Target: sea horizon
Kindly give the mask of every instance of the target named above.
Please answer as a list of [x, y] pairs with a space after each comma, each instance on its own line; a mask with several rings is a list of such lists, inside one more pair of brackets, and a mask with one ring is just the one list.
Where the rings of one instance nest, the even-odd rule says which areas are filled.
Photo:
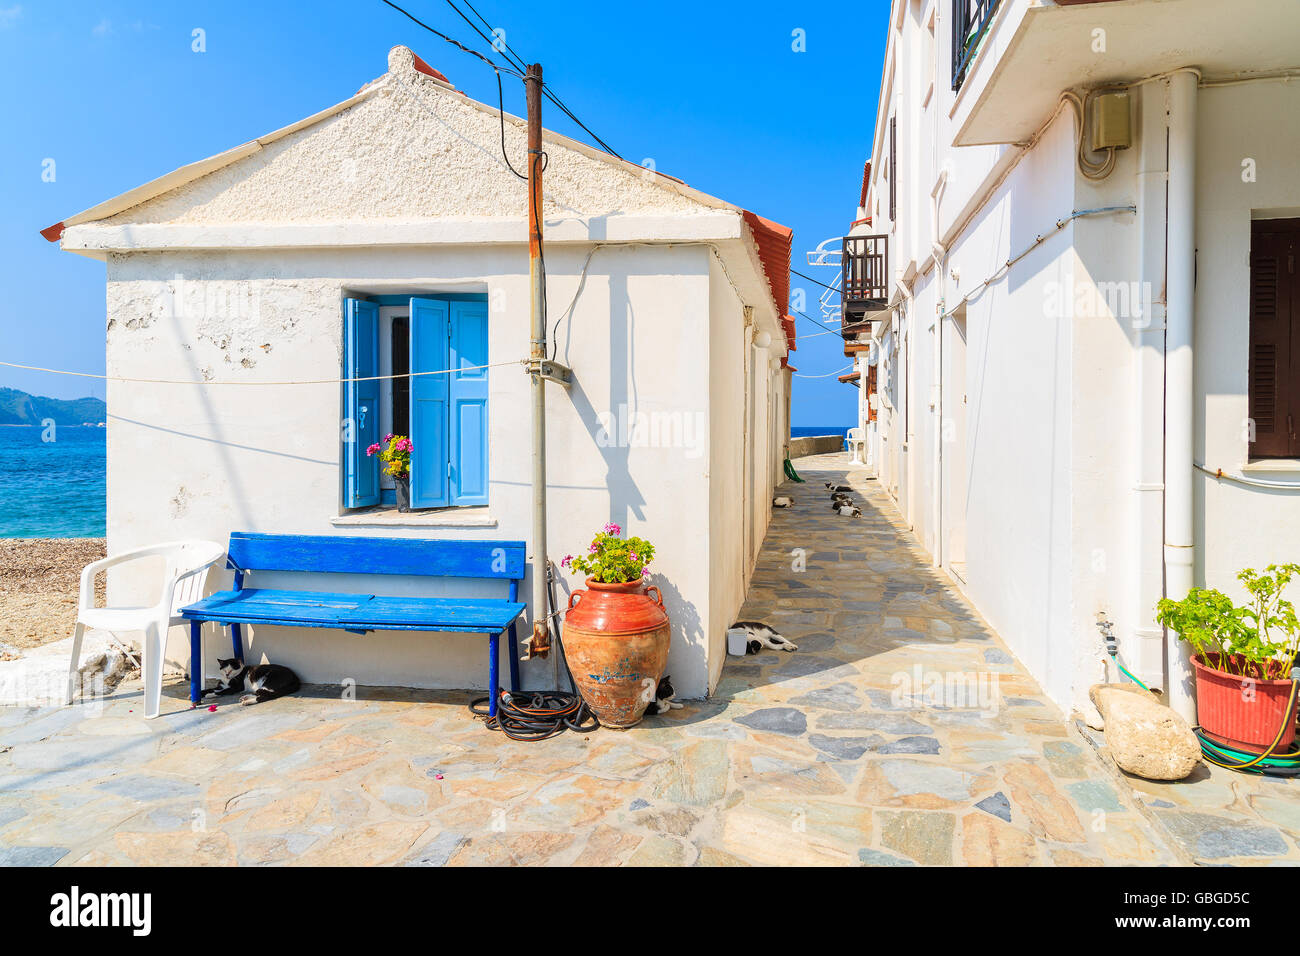
[[39, 425], [13, 425], [0, 430], [0, 538], [103, 538], [106, 533], [106, 429], [97, 425], [59, 425], [50, 431]]

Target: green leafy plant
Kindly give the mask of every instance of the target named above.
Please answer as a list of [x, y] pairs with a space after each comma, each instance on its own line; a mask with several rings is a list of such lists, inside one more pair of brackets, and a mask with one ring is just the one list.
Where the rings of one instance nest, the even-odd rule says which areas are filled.
[[578, 556], [568, 555], [560, 562], [562, 566], [588, 576], [601, 583], [628, 583], [640, 581], [650, 576], [649, 565], [654, 556], [654, 546], [644, 539], [637, 537], [621, 538], [622, 529], [618, 524], [608, 523], [593, 539], [586, 554]]
[[383, 463], [383, 472], [396, 479], [405, 479], [409, 477], [411, 453], [413, 449], [413, 442], [406, 436], [390, 434], [385, 436], [382, 443], [378, 442], [369, 446], [366, 451], [367, 456], [378, 455]]
[[1226, 595], [1216, 589], [1193, 589], [1180, 601], [1162, 599], [1157, 606], [1157, 621], [1177, 633], [1179, 639], [1189, 643], [1205, 664], [1235, 675], [1260, 679], [1283, 679], [1289, 677], [1300, 647], [1300, 623], [1291, 602], [1282, 597], [1282, 593], [1295, 575], [1300, 574], [1300, 564], [1272, 564], [1261, 573], [1251, 568], [1240, 571], [1237, 577], [1251, 597], [1249, 605], [1238, 606]]

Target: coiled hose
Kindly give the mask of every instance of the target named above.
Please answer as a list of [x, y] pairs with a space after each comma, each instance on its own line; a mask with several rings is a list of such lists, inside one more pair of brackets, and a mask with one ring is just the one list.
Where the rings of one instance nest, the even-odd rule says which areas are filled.
[[[484, 726], [491, 730], [499, 730], [512, 740], [529, 741], [546, 740], [568, 730], [585, 734], [599, 728], [599, 722], [579, 695], [563, 654], [562, 630], [556, 615], [554, 653], [560, 654], [571, 691], [509, 691], [498, 689], [498, 707], [496, 716], [489, 716], [490, 697], [486, 696], [470, 701], [470, 712], [485, 719]], [[556, 606], [554, 587], [555, 567], [547, 561], [547, 589], [551, 608]]]
[[491, 730], [499, 730], [512, 740], [537, 741], [548, 739], [567, 730], [585, 733], [595, 730], [601, 725], [576, 693], [557, 691], [512, 691], [500, 690], [497, 714], [493, 717], [488, 716], [488, 697], [478, 698], [469, 704], [471, 712], [485, 718], [485, 726]]

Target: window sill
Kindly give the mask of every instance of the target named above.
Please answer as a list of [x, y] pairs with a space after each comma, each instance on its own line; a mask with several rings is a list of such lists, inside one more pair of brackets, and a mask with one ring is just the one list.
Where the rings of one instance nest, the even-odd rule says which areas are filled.
[[1294, 459], [1259, 459], [1245, 463], [1241, 467], [1241, 471], [1246, 474], [1300, 474], [1300, 460]]
[[497, 522], [486, 507], [466, 507], [401, 513], [392, 505], [346, 513], [331, 518], [331, 524], [336, 527], [362, 527], [395, 528], [411, 527], [426, 528], [496, 528]]

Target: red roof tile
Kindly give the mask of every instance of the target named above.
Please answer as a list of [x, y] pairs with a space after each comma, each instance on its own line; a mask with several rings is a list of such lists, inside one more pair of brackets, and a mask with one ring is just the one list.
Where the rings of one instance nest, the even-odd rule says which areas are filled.
[[859, 207], [865, 207], [867, 203], [870, 181], [870, 176], [872, 165], [871, 160], [866, 160], [864, 167], [860, 196]]
[[789, 306], [791, 257], [793, 231], [786, 227], [748, 211], [743, 211], [744, 218], [754, 236], [760, 258], [778, 314], [782, 320], [788, 349], [796, 349], [793, 318], [786, 314]]
[[413, 67], [418, 71], [450, 85], [452, 85], [447, 77], [439, 71], [432, 67], [418, 55], [412, 53], [413, 61]]

